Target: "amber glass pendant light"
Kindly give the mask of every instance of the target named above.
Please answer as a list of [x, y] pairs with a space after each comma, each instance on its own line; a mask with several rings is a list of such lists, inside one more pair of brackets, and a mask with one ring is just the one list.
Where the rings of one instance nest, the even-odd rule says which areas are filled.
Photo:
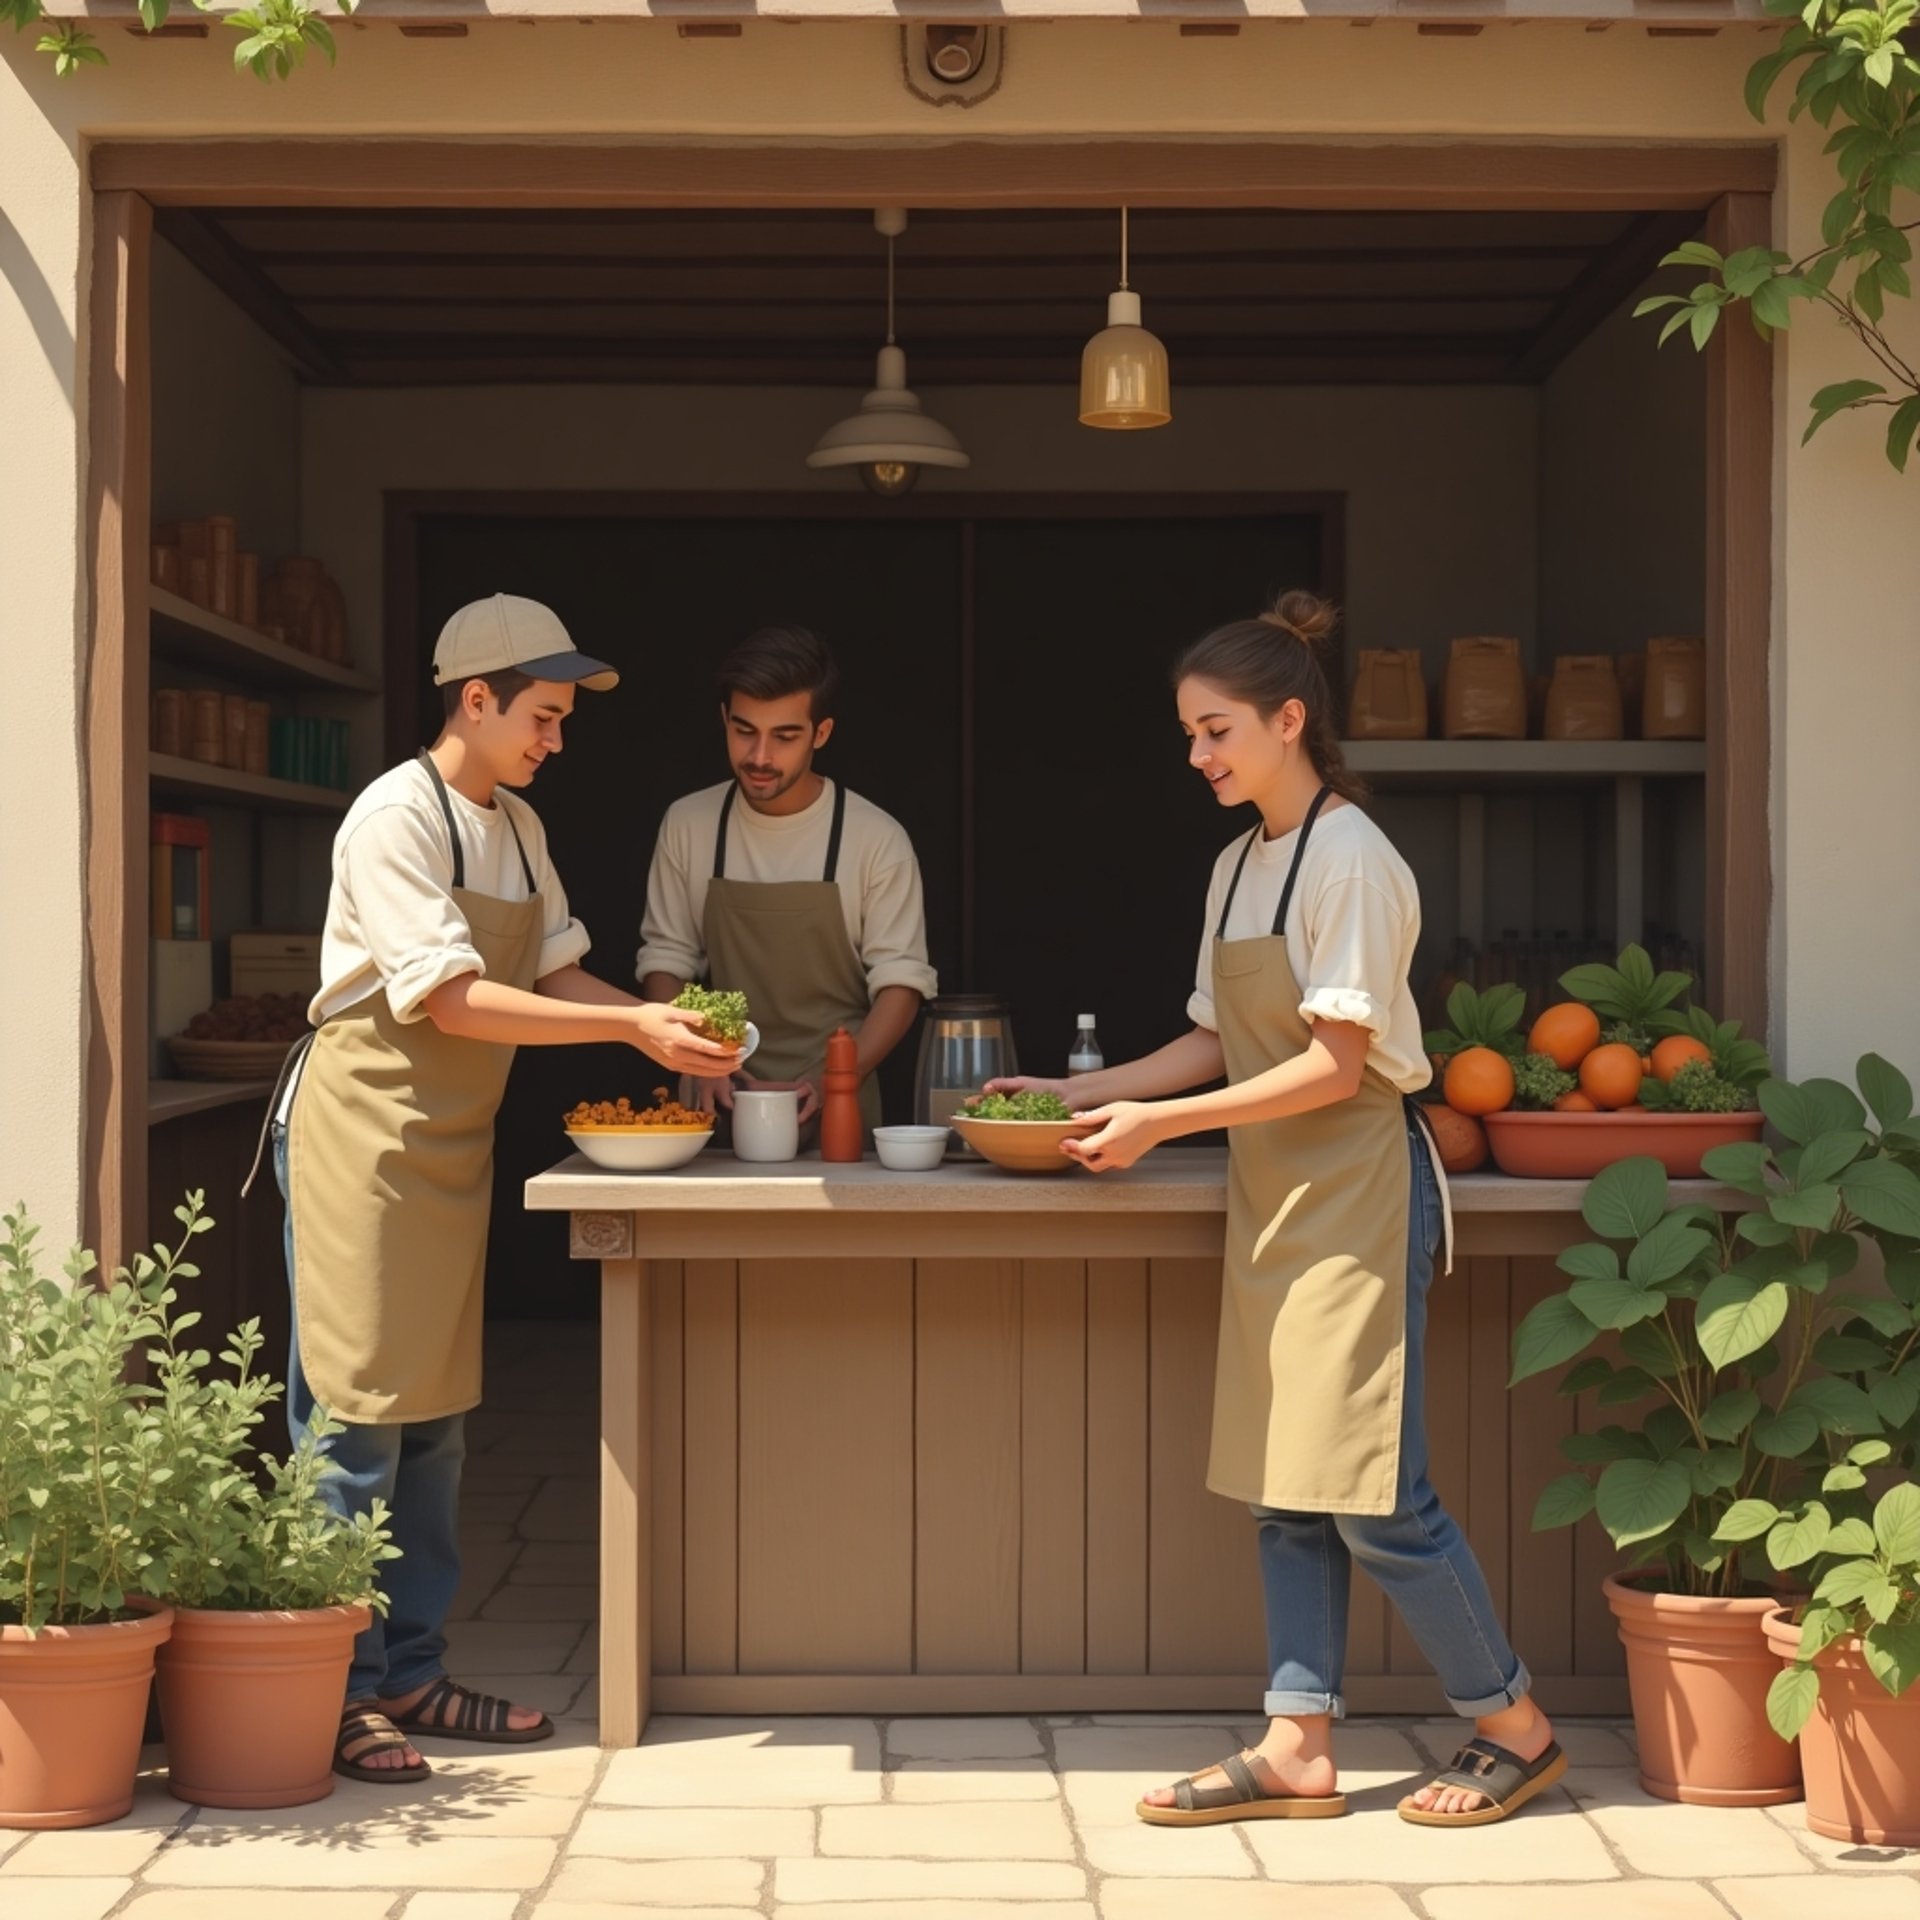
[[1120, 285], [1108, 298], [1108, 325], [1088, 341], [1082, 357], [1079, 421], [1088, 427], [1123, 430], [1159, 427], [1171, 420], [1169, 361], [1164, 344], [1142, 325], [1140, 296], [1128, 287], [1128, 211], [1121, 208]]

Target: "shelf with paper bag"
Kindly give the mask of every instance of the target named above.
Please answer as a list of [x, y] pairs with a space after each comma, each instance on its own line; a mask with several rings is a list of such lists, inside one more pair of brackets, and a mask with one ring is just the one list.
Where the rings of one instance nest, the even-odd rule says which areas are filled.
[[333, 664], [201, 606], [179, 594], [157, 585], [149, 587], [153, 654], [160, 659], [273, 689], [303, 689], [369, 695], [379, 692], [378, 684], [359, 671]]

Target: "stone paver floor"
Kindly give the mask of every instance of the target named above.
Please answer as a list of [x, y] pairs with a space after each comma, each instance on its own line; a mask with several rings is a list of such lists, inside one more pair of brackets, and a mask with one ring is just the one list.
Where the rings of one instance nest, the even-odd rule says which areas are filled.
[[591, 1372], [591, 1327], [512, 1328], [513, 1373], [496, 1362], [489, 1404], [471, 1422], [466, 1521], [469, 1577], [451, 1634], [460, 1677], [540, 1704], [560, 1722], [555, 1741], [519, 1751], [425, 1741], [437, 1774], [418, 1787], [386, 1791], [342, 1781], [328, 1801], [283, 1813], [185, 1809], [151, 1770], [129, 1819], [90, 1832], [0, 1836], [0, 1920], [695, 1920], [1364, 1920], [1920, 1920], [1920, 1854], [1846, 1847], [1806, 1834], [1798, 1807], [1720, 1811], [1651, 1800], [1637, 1788], [1629, 1730], [1612, 1723], [1563, 1722], [1572, 1767], [1564, 1783], [1514, 1821], [1471, 1833], [1436, 1833], [1398, 1821], [1393, 1804], [1417, 1773], [1452, 1752], [1454, 1721], [1356, 1720], [1336, 1736], [1352, 1813], [1345, 1820], [1174, 1831], [1145, 1828], [1130, 1811], [1140, 1790], [1212, 1760], [1259, 1730], [1225, 1715], [656, 1720], [638, 1751], [601, 1752], [594, 1717], [594, 1416], [577, 1387]]

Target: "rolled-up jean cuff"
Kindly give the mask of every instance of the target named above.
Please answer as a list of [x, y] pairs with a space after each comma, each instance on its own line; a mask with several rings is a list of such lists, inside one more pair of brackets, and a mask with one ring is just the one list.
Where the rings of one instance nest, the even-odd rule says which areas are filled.
[[1336, 1694], [1270, 1690], [1263, 1697], [1263, 1711], [1269, 1718], [1286, 1717], [1330, 1716], [1336, 1719], [1344, 1719], [1346, 1711], [1343, 1699]]
[[1503, 1689], [1485, 1697], [1469, 1700], [1448, 1697], [1453, 1712], [1463, 1717], [1478, 1718], [1493, 1714], [1513, 1705], [1530, 1693], [1533, 1681], [1523, 1663], [1518, 1663], [1513, 1677]]

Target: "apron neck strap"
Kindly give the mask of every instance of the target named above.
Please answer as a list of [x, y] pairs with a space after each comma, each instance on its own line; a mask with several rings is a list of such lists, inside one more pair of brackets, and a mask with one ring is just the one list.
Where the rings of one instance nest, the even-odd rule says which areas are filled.
[[[446, 823], [451, 846], [453, 870], [452, 885], [457, 889], [464, 888], [465, 882], [463, 846], [443, 777], [427, 751], [423, 749], [418, 756], [429, 774]], [[528, 899], [534, 897], [538, 891], [529, 859], [511, 812], [505, 804], [503, 795], [496, 799], [513, 839], [526, 883]]]
[[[1282, 934], [1307, 842], [1318, 814], [1333, 790], [1324, 784], [1316, 795], [1298, 831], [1298, 837], [1271, 930], [1276, 935]], [[1216, 932], [1217, 939], [1225, 940], [1229, 915], [1250, 853], [1264, 830], [1264, 824], [1254, 827], [1243, 847], [1229, 886]]]
[[[828, 884], [835, 883], [843, 838], [846, 806], [846, 788], [836, 780], [834, 784], [834, 799], [823, 881]], [[724, 879], [729, 826], [733, 807], [739, 791], [737, 782], [729, 785], [723, 802], [717, 827], [712, 879]]]

